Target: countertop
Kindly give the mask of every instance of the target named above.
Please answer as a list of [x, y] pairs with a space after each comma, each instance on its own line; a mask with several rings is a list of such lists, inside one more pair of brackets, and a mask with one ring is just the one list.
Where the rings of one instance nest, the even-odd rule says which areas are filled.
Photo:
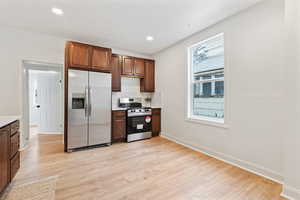
[[20, 119], [20, 116], [0, 116], [0, 128], [1, 128], [15, 121]]
[[[127, 109], [128, 108], [114, 107], [116, 108], [112, 108], [112, 111], [126, 111]], [[162, 107], [159, 106], [155, 106], [151, 107], [153, 109], [157, 109]]]
[[116, 108], [112, 108], [112, 111], [126, 111], [127, 109], [128, 108], [114, 107]]

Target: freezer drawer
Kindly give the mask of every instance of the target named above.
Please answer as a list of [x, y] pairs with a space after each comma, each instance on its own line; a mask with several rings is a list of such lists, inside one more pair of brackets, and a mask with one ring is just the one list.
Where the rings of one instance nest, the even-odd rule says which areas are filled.
[[88, 146], [88, 85], [89, 75], [87, 71], [69, 70], [69, 79], [68, 84], [69, 88], [68, 93], [68, 146], [67, 144], [68, 150], [72, 149]]

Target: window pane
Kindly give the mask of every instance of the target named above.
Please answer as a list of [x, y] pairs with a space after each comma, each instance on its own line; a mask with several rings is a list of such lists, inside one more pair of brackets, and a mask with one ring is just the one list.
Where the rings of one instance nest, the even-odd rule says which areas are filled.
[[193, 78], [193, 81], [199, 81], [194, 83], [193, 84], [192, 107], [190, 112], [195, 116], [202, 116], [214, 118], [223, 119], [224, 117], [224, 51], [224, 40], [223, 35], [220, 35], [190, 48], [191, 63], [191, 70]]
[[215, 92], [216, 96], [220, 97], [224, 97], [224, 81], [218, 81], [216, 82], [215, 83]]
[[202, 97], [210, 97], [212, 92], [211, 93], [212, 86], [211, 88], [212, 83], [203, 83], [203, 93]]

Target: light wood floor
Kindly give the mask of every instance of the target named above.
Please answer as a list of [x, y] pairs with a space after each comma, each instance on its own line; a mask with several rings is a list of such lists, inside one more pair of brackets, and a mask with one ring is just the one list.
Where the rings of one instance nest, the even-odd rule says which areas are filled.
[[283, 186], [202, 154], [189, 149], [159, 137], [148, 140], [127, 144], [127, 143], [118, 144], [107, 147], [73, 153], [63, 153], [62, 135], [37, 135], [32, 140], [29, 148], [22, 152], [21, 157], [21, 168], [15, 180], [16, 183], [23, 183], [50, 176], [59, 176], [56, 193], [56, 199], [89, 200], [187, 200], [284, 200], [279, 196]]

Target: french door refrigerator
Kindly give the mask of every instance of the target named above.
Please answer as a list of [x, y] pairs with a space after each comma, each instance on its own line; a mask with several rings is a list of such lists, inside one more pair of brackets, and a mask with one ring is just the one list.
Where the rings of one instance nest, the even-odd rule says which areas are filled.
[[67, 146], [67, 150], [71, 152], [77, 149], [87, 147], [101, 145], [107, 145], [111, 144], [111, 74], [95, 72], [75, 70], [69, 70], [68, 75], [68, 127]]

